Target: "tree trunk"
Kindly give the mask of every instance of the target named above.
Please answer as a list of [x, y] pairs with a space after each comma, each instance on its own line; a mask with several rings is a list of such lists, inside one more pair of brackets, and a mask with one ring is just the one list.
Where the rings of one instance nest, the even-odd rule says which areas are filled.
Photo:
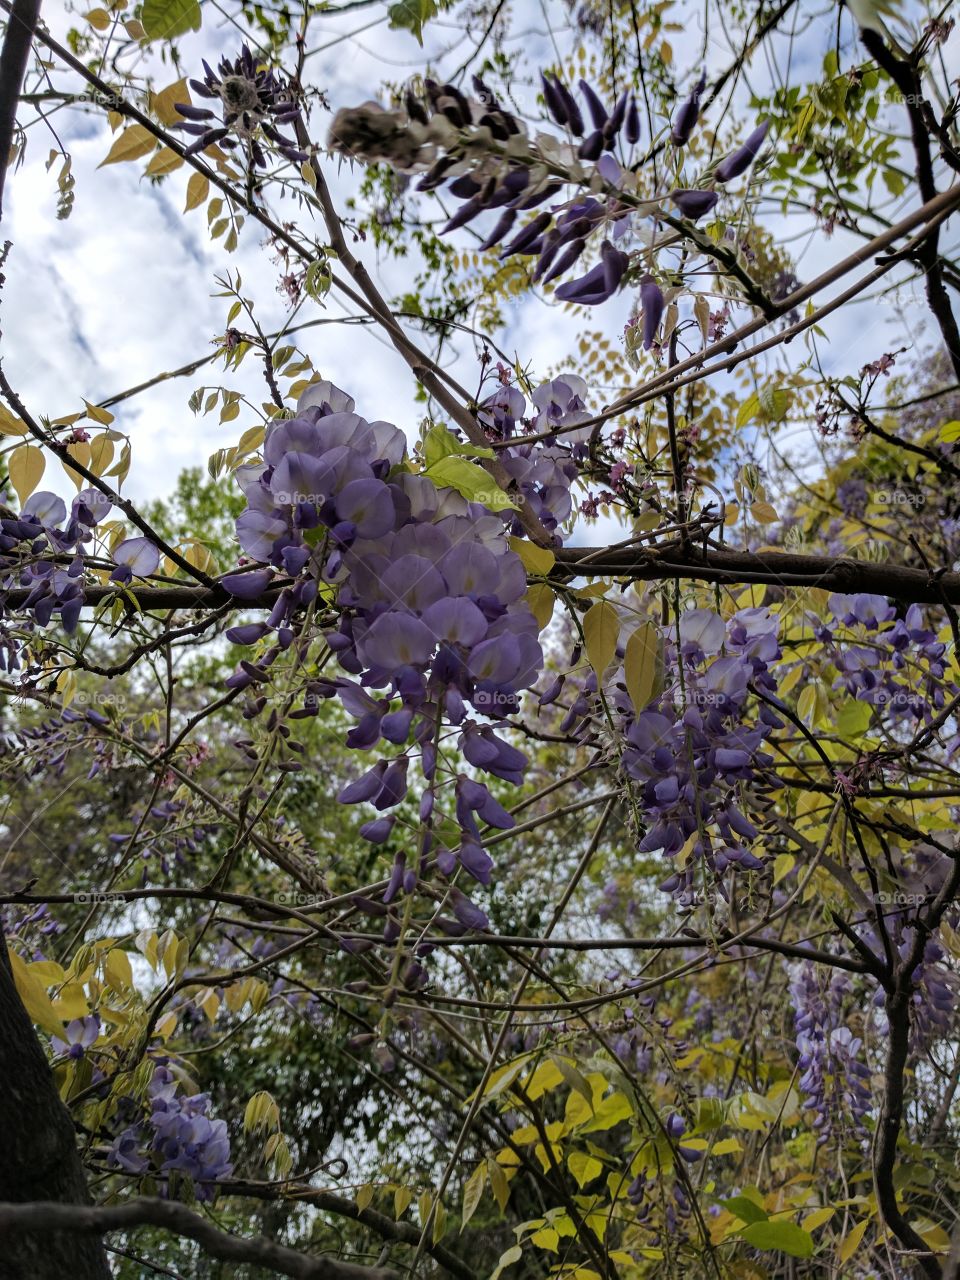
[[[0, 928], [0, 1201], [18, 1203], [44, 1200], [78, 1204], [89, 1204], [86, 1179], [79, 1155], [72, 1120], [58, 1094], [48, 1062], [14, 984], [3, 933]], [[0, 1280], [111, 1280], [101, 1239], [68, 1232], [51, 1232], [45, 1235], [13, 1231], [0, 1240]]]

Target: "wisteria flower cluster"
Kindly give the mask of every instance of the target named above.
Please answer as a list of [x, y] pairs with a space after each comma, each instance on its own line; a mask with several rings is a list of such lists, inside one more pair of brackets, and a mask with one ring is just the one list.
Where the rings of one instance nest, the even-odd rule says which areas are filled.
[[163, 1194], [169, 1194], [172, 1174], [192, 1180], [197, 1199], [210, 1200], [215, 1195], [215, 1182], [229, 1177], [233, 1169], [226, 1121], [209, 1117], [210, 1097], [203, 1093], [186, 1095], [168, 1066], [158, 1065], [147, 1091], [148, 1113], [128, 1126], [116, 1137], [107, 1155], [107, 1162], [110, 1167], [141, 1177], [151, 1174], [157, 1176]]
[[[727, 623], [711, 609], [691, 609], [680, 616], [679, 653], [670, 645], [665, 664], [679, 663], [678, 679], [655, 704], [628, 720], [622, 766], [630, 779], [637, 783], [637, 801], [647, 829], [640, 842], [640, 851], [661, 852], [673, 860], [688, 845], [686, 860], [661, 886], [665, 891], [682, 895], [693, 889], [695, 869], [702, 862], [719, 877], [731, 866], [756, 871], [764, 864], [747, 847], [759, 832], [743, 812], [738, 798], [772, 761], [762, 744], [781, 721], [763, 702], [752, 712], [749, 686], [771, 691], [776, 687], [768, 666], [780, 656], [777, 617], [764, 607], [740, 610]], [[621, 709], [628, 705], [621, 696]]]
[[172, 126], [196, 138], [185, 150], [188, 155], [196, 154], [215, 143], [230, 150], [242, 144], [254, 165], [262, 168], [268, 164], [261, 138], [269, 140], [286, 159], [299, 163], [309, 158], [296, 145], [296, 140], [285, 137], [278, 126], [289, 125], [300, 119], [300, 111], [292, 87], [282, 74], [257, 60], [248, 47], [244, 46], [235, 61], [222, 58], [215, 73], [204, 59], [204, 80], [191, 79], [191, 88], [203, 99], [220, 101], [220, 119], [212, 109], [185, 103], [176, 103], [176, 109], [186, 122]]
[[856, 1133], [863, 1135], [866, 1131], [865, 1121], [872, 1108], [869, 1068], [865, 1062], [862, 1041], [847, 1026], [844, 1007], [852, 993], [849, 975], [838, 969], [832, 969], [827, 980], [809, 960], [795, 965], [791, 974], [790, 992], [795, 1014], [794, 1020], [800, 1075], [799, 1088], [805, 1096], [804, 1107], [814, 1112], [813, 1124], [818, 1144], [827, 1143], [837, 1124], [849, 1122]]
[[[340, 793], [343, 803], [369, 802], [383, 817], [366, 824], [361, 833], [377, 844], [387, 840], [395, 821], [390, 811], [407, 797], [409, 764], [415, 750], [428, 786], [421, 805], [421, 820], [428, 824], [432, 812], [440, 736], [445, 724], [460, 730], [458, 745], [470, 766], [516, 785], [522, 778], [526, 758], [468, 711], [499, 720], [517, 708], [519, 694], [535, 682], [542, 664], [537, 623], [525, 602], [526, 573], [506, 539], [503, 517], [408, 469], [404, 434], [386, 422], [368, 422], [354, 412], [354, 400], [328, 382], [316, 382], [303, 393], [294, 418], [273, 424], [266, 437], [262, 463], [241, 468], [240, 479], [249, 506], [237, 519], [237, 535], [246, 554], [273, 566], [229, 575], [223, 584], [244, 599], [263, 593], [277, 570], [295, 581], [281, 590], [268, 620], [234, 627], [227, 636], [239, 644], [255, 644], [275, 630], [276, 642], [254, 663], [245, 661], [228, 682], [233, 688], [262, 683], [272, 662], [292, 641], [291, 618], [323, 591], [339, 612], [339, 626], [325, 636], [347, 678], [311, 680], [309, 711], [316, 712], [317, 698], [337, 696], [358, 722], [347, 738], [347, 746], [368, 751], [382, 741], [407, 748], [398, 758], [384, 759]], [[457, 854], [439, 848], [436, 865], [448, 874], [460, 865], [482, 882], [489, 877], [489, 860], [481, 847], [480, 822], [502, 828], [513, 822], [483, 783], [460, 773], [453, 788], [461, 841]], [[549, 502], [561, 501], [548, 482], [557, 464], [550, 459], [546, 477], [526, 458], [523, 479], [546, 513]], [[390, 893], [416, 885], [417, 873], [398, 864]], [[563, 411], [569, 411], [572, 392], [566, 387]]]
[[827, 605], [834, 620], [833, 624], [815, 622], [816, 638], [824, 644], [827, 657], [838, 673], [833, 685], [895, 720], [932, 718], [944, 704], [943, 683], [946, 646], [925, 623], [921, 606], [912, 603], [901, 617], [885, 597], [866, 594], [850, 596], [830, 595]]
[[[543, 97], [549, 115], [567, 134], [562, 138], [540, 132], [532, 141], [522, 121], [507, 109], [478, 77], [472, 78], [476, 97], [471, 100], [455, 86], [427, 80], [425, 101], [408, 91], [404, 106], [389, 109], [372, 102], [338, 111], [329, 133], [330, 148], [367, 161], [385, 161], [405, 173], [425, 171], [418, 189], [434, 190], [443, 185], [461, 204], [442, 230], [449, 233], [487, 212], [502, 210], [480, 246], [483, 250], [500, 246], [501, 258], [517, 255], [537, 258], [533, 279], [547, 285], [569, 271], [584, 256], [589, 240], [600, 237], [599, 262], [580, 277], [556, 287], [557, 300], [593, 306], [610, 299], [627, 276], [631, 257], [616, 244], [642, 219], [660, 214], [668, 202], [693, 223], [716, 207], [720, 187], [742, 175], [758, 157], [769, 127], [763, 122], [736, 151], [722, 159], [692, 187], [677, 187], [647, 199], [638, 194], [638, 172], [644, 160], [632, 153], [642, 134], [635, 96], [627, 90], [612, 104], [606, 104], [585, 79], [578, 84], [583, 107], [559, 77], [541, 74]], [[678, 150], [687, 145], [697, 123], [705, 82], [704, 77], [678, 111], [669, 136]], [[644, 327], [644, 347], [649, 348], [663, 308], [663, 293], [649, 272], [642, 278], [642, 304], [649, 318]], [[549, 201], [552, 205], [523, 223], [522, 214]], [[571, 197], [561, 193], [571, 185], [581, 190]]]
[[[91, 488], [82, 490], [72, 502], [69, 514], [62, 498], [48, 491], [34, 492], [25, 502], [19, 516], [0, 517], [0, 573], [4, 592], [20, 587], [28, 593], [19, 608], [31, 614], [39, 626], [46, 627], [56, 613], [68, 635], [76, 630], [84, 603], [85, 560], [84, 553], [93, 539], [94, 532], [112, 510], [111, 500], [98, 490]], [[134, 575], [147, 576], [155, 572], [159, 563], [159, 551], [148, 538], [136, 537], [123, 540], [112, 552], [112, 580], [121, 584], [130, 582]]]

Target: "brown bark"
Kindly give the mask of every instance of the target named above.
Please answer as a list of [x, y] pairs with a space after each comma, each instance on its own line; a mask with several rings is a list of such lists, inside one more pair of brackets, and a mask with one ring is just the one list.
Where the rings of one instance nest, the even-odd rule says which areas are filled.
[[[60, 1100], [49, 1064], [15, 987], [3, 935], [0, 929], [0, 1202], [19, 1203], [42, 1201], [81, 1205], [90, 1203], [70, 1114]], [[39, 1234], [4, 1234], [0, 1244], [0, 1280], [107, 1280], [111, 1277], [99, 1238], [53, 1230]]]

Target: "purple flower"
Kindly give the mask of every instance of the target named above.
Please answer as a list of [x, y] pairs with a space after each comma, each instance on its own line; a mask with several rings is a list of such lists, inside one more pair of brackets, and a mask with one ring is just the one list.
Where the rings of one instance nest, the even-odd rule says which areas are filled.
[[741, 147], [719, 163], [715, 171], [715, 180], [721, 183], [725, 183], [739, 176], [747, 170], [755, 159], [766, 137], [769, 127], [769, 121], [762, 124], [750, 134], [747, 140]]
[[99, 1037], [101, 1025], [99, 1015], [93, 1014], [80, 1019], [74, 1019], [67, 1026], [63, 1038], [52, 1036], [51, 1043], [54, 1050], [58, 1055], [65, 1055], [75, 1060], [83, 1057], [86, 1050], [92, 1046]]
[[688, 142], [699, 117], [700, 105], [706, 82], [706, 74], [704, 70], [691, 96], [682, 103], [674, 118], [671, 131], [671, 139], [676, 146], [683, 146]]
[[675, 189], [670, 194], [671, 199], [685, 217], [695, 221], [711, 211], [715, 206], [719, 198], [718, 193], [710, 190], [692, 189]]
[[614, 247], [610, 241], [605, 240], [601, 247], [601, 262], [580, 279], [563, 284], [556, 289], [555, 296], [561, 301], [584, 305], [597, 305], [609, 299], [617, 289], [626, 271], [629, 261], [627, 255]]
[[259, 598], [268, 587], [273, 577], [271, 570], [267, 569], [259, 569], [254, 571], [239, 572], [227, 575], [219, 580], [221, 586], [232, 595], [240, 599], [251, 600]]
[[654, 280], [653, 276], [648, 273], [642, 276], [640, 284], [640, 298], [642, 310], [642, 318], [643, 350], [649, 350], [652, 345], [660, 324], [664, 308], [664, 298], [661, 290]]

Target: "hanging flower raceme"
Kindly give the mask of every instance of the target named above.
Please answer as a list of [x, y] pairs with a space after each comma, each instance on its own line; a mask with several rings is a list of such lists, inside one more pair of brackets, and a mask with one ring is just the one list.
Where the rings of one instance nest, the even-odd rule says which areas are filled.
[[[0, 591], [19, 589], [25, 592], [17, 611], [30, 613], [38, 626], [47, 627], [56, 614], [68, 635], [76, 630], [85, 601], [84, 587], [89, 575], [86, 559], [97, 528], [112, 510], [112, 501], [97, 489], [84, 489], [73, 500], [69, 512], [62, 498], [48, 491], [34, 492], [24, 503], [20, 515], [0, 517]], [[125, 539], [108, 554], [115, 566], [110, 579], [121, 584], [154, 573], [159, 563], [159, 552], [147, 538]]]
[[172, 126], [195, 137], [185, 151], [189, 156], [215, 144], [230, 149], [242, 144], [254, 165], [265, 168], [267, 160], [262, 143], [265, 138], [288, 160], [300, 163], [309, 157], [296, 146], [296, 140], [283, 136], [279, 127], [295, 123], [301, 116], [292, 87], [279, 72], [260, 63], [247, 46], [243, 47], [236, 60], [222, 59], [215, 73], [204, 59], [205, 79], [190, 81], [191, 88], [204, 100], [219, 100], [219, 111], [186, 103], [176, 103], [176, 109], [186, 122]]
[[[459, 729], [469, 762], [494, 776], [519, 783], [526, 759], [470, 713], [501, 720], [517, 708], [520, 693], [534, 684], [543, 663], [536, 621], [524, 600], [527, 574], [507, 541], [505, 523], [511, 513], [498, 514], [408, 469], [405, 436], [392, 424], [367, 421], [354, 412], [354, 400], [328, 382], [316, 382], [302, 394], [295, 418], [275, 423], [266, 434], [262, 462], [237, 472], [248, 502], [235, 527], [243, 551], [288, 578], [267, 620], [232, 629], [234, 642], [259, 643], [275, 631], [277, 639], [254, 661], [244, 661], [227, 683], [236, 689], [268, 681], [270, 667], [291, 640], [293, 615], [323, 594], [339, 615], [339, 625], [325, 636], [345, 676], [312, 681], [304, 713], [315, 713], [318, 698], [337, 696], [358, 722], [347, 738], [348, 747], [371, 751], [382, 741], [405, 748], [399, 757], [382, 760], [339, 794], [343, 803], [369, 803], [381, 814], [402, 804], [408, 792], [409, 765], [416, 756], [427, 784], [433, 784], [438, 768], [437, 743], [445, 725]], [[488, 878], [479, 822], [499, 828], [513, 824], [481, 782], [463, 778], [456, 784], [456, 817], [462, 842], [455, 861], [480, 880]], [[543, 513], [561, 501], [560, 517], [570, 510], [566, 488], [555, 482], [560, 460], [530, 455], [513, 460]], [[229, 574], [222, 583], [242, 599], [263, 593], [272, 575], [269, 568]], [[526, 407], [507, 396], [485, 407], [491, 422]], [[389, 839], [394, 823], [377, 818], [364, 827], [364, 837], [378, 843]], [[560, 418], [571, 411], [578, 387], [564, 386]], [[409, 877], [398, 871], [397, 893]], [[454, 868], [448, 860], [437, 858], [441, 870]]]
[[791, 1002], [795, 1011], [794, 1019], [800, 1076], [799, 1087], [805, 1098], [804, 1107], [814, 1113], [813, 1124], [818, 1144], [826, 1143], [837, 1126], [850, 1126], [860, 1137], [866, 1134], [865, 1120], [871, 1110], [870, 1070], [864, 1061], [862, 1041], [847, 1027], [844, 1006], [852, 995], [849, 974], [839, 969], [833, 969], [825, 982], [813, 962], [803, 961], [793, 967], [790, 985]]
[[229, 1137], [225, 1121], [209, 1118], [210, 1097], [203, 1093], [186, 1095], [168, 1067], [161, 1065], [156, 1068], [147, 1092], [147, 1114], [138, 1118], [117, 1136], [108, 1152], [107, 1163], [113, 1168], [136, 1176], [153, 1175], [159, 1181], [162, 1195], [170, 1196], [172, 1182], [178, 1177], [191, 1179], [198, 1200], [210, 1200], [214, 1197], [217, 1182], [230, 1176], [232, 1168]]
[[946, 646], [926, 624], [922, 606], [911, 604], [901, 618], [886, 597], [866, 594], [847, 596], [833, 594], [827, 600], [832, 622], [814, 621], [816, 638], [825, 646], [824, 654], [837, 673], [833, 688], [844, 689], [850, 696], [875, 708], [877, 715], [894, 728], [899, 721], [932, 719], [945, 702], [943, 684]]
[[616, 687], [613, 698], [626, 717], [623, 769], [636, 784], [636, 803], [647, 828], [638, 848], [674, 859], [683, 852], [682, 862], [660, 887], [682, 897], [693, 890], [697, 866], [702, 862], [719, 878], [730, 868], [759, 870], [764, 863], [748, 848], [759, 832], [742, 810], [751, 798], [751, 782], [773, 762], [763, 748], [768, 735], [782, 722], [762, 703], [756, 706], [749, 687], [774, 688], [768, 665], [778, 657], [777, 618], [766, 609], [742, 609], [726, 623], [709, 609], [692, 609], [681, 615], [679, 654], [672, 641], [667, 641], [665, 663], [668, 670], [680, 666], [678, 677], [650, 707], [635, 713], [622, 689]]

